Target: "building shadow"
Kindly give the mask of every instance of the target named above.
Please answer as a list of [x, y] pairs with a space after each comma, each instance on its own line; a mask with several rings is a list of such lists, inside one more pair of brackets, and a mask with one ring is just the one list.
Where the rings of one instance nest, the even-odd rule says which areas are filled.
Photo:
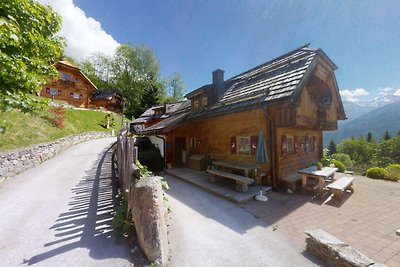
[[130, 262], [134, 262], [132, 256], [129, 252], [129, 247], [127, 244], [115, 245], [115, 238], [116, 234], [111, 225], [113, 217], [112, 213], [115, 203], [115, 197], [118, 191], [113, 169], [112, 158], [112, 149], [109, 148], [99, 153], [98, 158], [90, 169], [74, 188], [70, 189], [72, 193], [71, 200], [66, 211], [60, 214], [54, 224], [50, 227], [55, 233], [56, 240], [45, 243], [44, 247], [49, 249], [46, 252], [33, 256], [29, 259], [24, 259], [24, 264], [31, 265], [41, 262], [58, 255], [78, 249], [83, 248], [87, 249], [91, 258], [98, 260], [113, 258], [118, 258], [125, 259]]

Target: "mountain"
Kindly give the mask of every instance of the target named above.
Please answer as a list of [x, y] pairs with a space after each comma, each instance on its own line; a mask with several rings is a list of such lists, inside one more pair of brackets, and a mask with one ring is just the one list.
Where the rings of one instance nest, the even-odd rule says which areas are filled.
[[[324, 132], [324, 147], [326, 147], [330, 140], [333, 140], [336, 144], [340, 143], [343, 139], [351, 137], [366, 136], [369, 130], [373, 134], [373, 138], [377, 140], [381, 138], [385, 130], [388, 130], [391, 135], [392, 136], [396, 135], [400, 129], [400, 101], [381, 106], [363, 114], [352, 119], [341, 123], [336, 131], [328, 132]], [[345, 109], [347, 114], [346, 106]]]
[[354, 119], [377, 108], [379, 108], [392, 103], [399, 102], [400, 100], [400, 96], [394, 95], [382, 95], [384, 96], [379, 96], [369, 101], [354, 101], [356, 102], [348, 101], [343, 101], [344, 108], [346, 113], [347, 119], [345, 123]]

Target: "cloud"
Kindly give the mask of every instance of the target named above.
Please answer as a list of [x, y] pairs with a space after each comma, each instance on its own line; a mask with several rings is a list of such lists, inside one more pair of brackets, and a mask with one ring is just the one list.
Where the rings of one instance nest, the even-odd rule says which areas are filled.
[[120, 44], [110, 35], [103, 30], [100, 22], [91, 17], [87, 17], [84, 11], [75, 5], [72, 0], [37, 0], [42, 3], [50, 5], [54, 10], [62, 16], [63, 22], [62, 28], [59, 34], [66, 38], [67, 46], [65, 49], [65, 53], [75, 59], [82, 60], [94, 53], [100, 52], [109, 55], [113, 54], [115, 50]]
[[358, 97], [362, 96], [366, 96], [369, 95], [369, 92], [362, 88], [356, 88], [358, 89], [351, 90], [347, 89], [343, 90], [340, 90], [340, 92], [341, 96], [345, 98], [347, 101], [354, 102], [358, 101]]
[[393, 95], [398, 96], [400, 96], [400, 89], [399, 89], [394, 93], [393, 94]]
[[384, 96], [389, 95], [389, 92], [393, 90], [393, 88], [389, 87], [383, 87], [385, 88], [380, 88], [378, 89], [379, 93], [379, 95], [383, 95]]

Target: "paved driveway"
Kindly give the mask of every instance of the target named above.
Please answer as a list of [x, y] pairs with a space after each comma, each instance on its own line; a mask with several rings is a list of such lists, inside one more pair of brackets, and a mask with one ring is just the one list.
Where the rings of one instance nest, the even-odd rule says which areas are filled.
[[128, 247], [123, 245], [118, 246], [113, 243], [115, 239], [110, 225], [112, 218], [111, 213], [113, 205], [112, 198], [113, 188], [110, 177], [112, 151], [108, 149], [116, 138], [94, 140], [80, 144], [69, 149], [40, 165], [6, 181], [0, 183], [0, 266], [22, 266], [26, 265], [45, 266], [131, 266], [131, 258]]
[[240, 207], [224, 199], [217, 197], [194, 186], [166, 174], [165, 176], [171, 188], [167, 193], [172, 211], [169, 229], [169, 237], [171, 253], [169, 265], [174, 266], [302, 266], [316, 266], [303, 250], [302, 246], [292, 241], [271, 226], [253, 216]]
[[[266, 203], [257, 202], [253, 200], [241, 205], [246, 210], [263, 221], [268, 225], [275, 225], [280, 233], [284, 234], [299, 245], [304, 246], [306, 236], [303, 232], [307, 229], [320, 228], [332, 234], [376, 261], [395, 267], [400, 266], [400, 236], [396, 235], [395, 231], [400, 228], [400, 183], [372, 179], [356, 175], [354, 185], [355, 194], [345, 194], [342, 203], [338, 203], [330, 199], [327, 195], [322, 200], [314, 199], [312, 195], [303, 195], [299, 193], [291, 194], [274, 192], [269, 195], [270, 201]], [[337, 173], [334, 177], [339, 177], [344, 174]]]

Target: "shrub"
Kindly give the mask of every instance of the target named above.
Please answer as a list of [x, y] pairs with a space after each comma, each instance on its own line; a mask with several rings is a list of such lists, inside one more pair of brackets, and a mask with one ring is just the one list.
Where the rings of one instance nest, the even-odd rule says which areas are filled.
[[333, 160], [334, 159], [337, 160], [341, 162], [348, 168], [353, 166], [353, 163], [349, 155], [342, 153], [336, 153], [331, 156]]
[[335, 159], [330, 162], [335, 165], [339, 170], [338, 171], [342, 173], [346, 171], [347, 169], [345, 165], [341, 162], [337, 160], [335, 160]]
[[389, 180], [395, 181], [399, 181], [400, 179], [400, 164], [390, 164], [390, 165], [386, 167], [386, 178]]
[[135, 146], [137, 146], [139, 150], [151, 150], [153, 147], [152, 143], [148, 137], [137, 137], [135, 142]]
[[378, 167], [371, 167], [373, 168], [369, 168], [366, 173], [366, 176], [375, 179], [385, 179], [386, 177], [387, 172], [386, 169]]
[[142, 165], [147, 166], [147, 169], [155, 173], [160, 172], [164, 170], [165, 166], [164, 158], [161, 156], [160, 151], [158, 148], [152, 146], [151, 149], [138, 149], [138, 157], [139, 161]]
[[326, 167], [330, 165], [330, 163], [329, 159], [328, 159], [324, 156], [323, 156], [320, 161], [322, 164], [322, 165]]

